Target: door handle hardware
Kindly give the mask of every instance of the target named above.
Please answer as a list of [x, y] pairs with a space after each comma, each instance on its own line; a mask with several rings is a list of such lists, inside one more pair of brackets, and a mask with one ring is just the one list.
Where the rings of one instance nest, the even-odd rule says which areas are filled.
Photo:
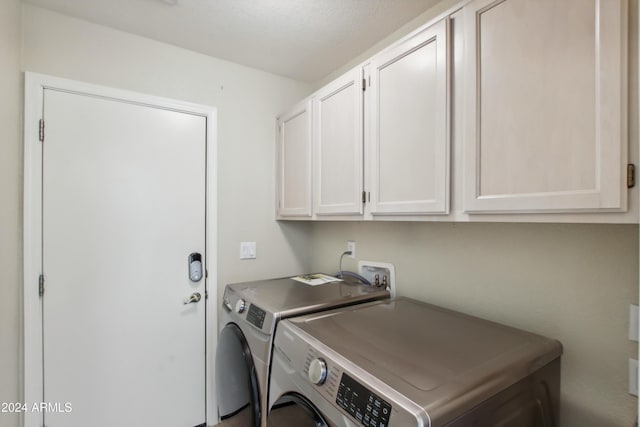
[[188, 298], [184, 300], [184, 304], [186, 305], [187, 304], [196, 303], [200, 301], [201, 299], [201, 294], [197, 292], [195, 292]]

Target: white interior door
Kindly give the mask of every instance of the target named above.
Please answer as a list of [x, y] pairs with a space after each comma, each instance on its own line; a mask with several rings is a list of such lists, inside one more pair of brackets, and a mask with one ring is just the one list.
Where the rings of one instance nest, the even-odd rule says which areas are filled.
[[[43, 144], [42, 257], [45, 291], [42, 301], [43, 318], [44, 402], [69, 403], [71, 411], [46, 411], [44, 418], [46, 427], [122, 426], [187, 427], [205, 425], [205, 279], [194, 282], [189, 279], [188, 256], [192, 253], [201, 253], [204, 266], [205, 239], [206, 117], [106, 98], [44, 89], [45, 140]], [[196, 292], [203, 296], [199, 302], [185, 304], [184, 300]]]

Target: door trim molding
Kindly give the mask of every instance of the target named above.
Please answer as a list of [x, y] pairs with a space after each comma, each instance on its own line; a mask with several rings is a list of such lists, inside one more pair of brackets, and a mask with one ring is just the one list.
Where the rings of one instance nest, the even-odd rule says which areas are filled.
[[[34, 73], [26, 72], [25, 78], [24, 143], [23, 286], [23, 316], [24, 326], [22, 354], [23, 358], [23, 401], [30, 409], [34, 403], [43, 402], [43, 378], [42, 305], [38, 290], [38, 281], [42, 271], [42, 144], [39, 140], [39, 122], [43, 113], [43, 90], [48, 89], [112, 99], [135, 104], [196, 115], [206, 117], [206, 230], [205, 245], [206, 249], [205, 268], [210, 274], [205, 279], [205, 288], [210, 297], [206, 299], [205, 325], [206, 329], [206, 399], [207, 426], [217, 424], [217, 407], [214, 376], [217, 329], [217, 213], [217, 108], [185, 102]], [[24, 427], [38, 427], [42, 425], [43, 413], [27, 411], [24, 415]]]

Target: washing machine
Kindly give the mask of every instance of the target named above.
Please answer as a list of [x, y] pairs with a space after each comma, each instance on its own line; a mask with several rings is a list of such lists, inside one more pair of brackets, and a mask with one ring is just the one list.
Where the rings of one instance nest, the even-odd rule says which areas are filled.
[[221, 327], [217, 347], [215, 381], [219, 415], [222, 426], [254, 427], [266, 426], [269, 372], [274, 333], [280, 320], [295, 316], [388, 298], [390, 294], [387, 289], [364, 284], [352, 278], [345, 277], [343, 281], [334, 282], [312, 286], [287, 278], [231, 284], [226, 286], [222, 302]]
[[400, 298], [289, 319], [280, 323], [275, 337], [270, 386], [268, 426], [273, 427], [414, 427], [496, 427], [550, 427], [558, 425], [558, 418], [562, 345], [558, 341], [407, 298]]

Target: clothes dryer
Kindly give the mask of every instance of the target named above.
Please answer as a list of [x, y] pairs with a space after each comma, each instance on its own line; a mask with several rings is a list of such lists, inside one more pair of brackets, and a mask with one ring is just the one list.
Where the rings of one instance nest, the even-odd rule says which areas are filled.
[[558, 425], [561, 344], [555, 340], [410, 299], [399, 298], [299, 317], [281, 322], [275, 337], [270, 387], [268, 427], [414, 427], [552, 427]]
[[362, 284], [348, 277], [343, 281], [312, 286], [287, 278], [232, 284], [226, 286], [222, 302], [221, 327], [217, 347], [215, 381], [219, 415], [223, 426], [254, 427], [265, 426], [270, 362], [272, 353], [273, 337], [280, 319], [388, 298], [390, 292], [383, 288]]

